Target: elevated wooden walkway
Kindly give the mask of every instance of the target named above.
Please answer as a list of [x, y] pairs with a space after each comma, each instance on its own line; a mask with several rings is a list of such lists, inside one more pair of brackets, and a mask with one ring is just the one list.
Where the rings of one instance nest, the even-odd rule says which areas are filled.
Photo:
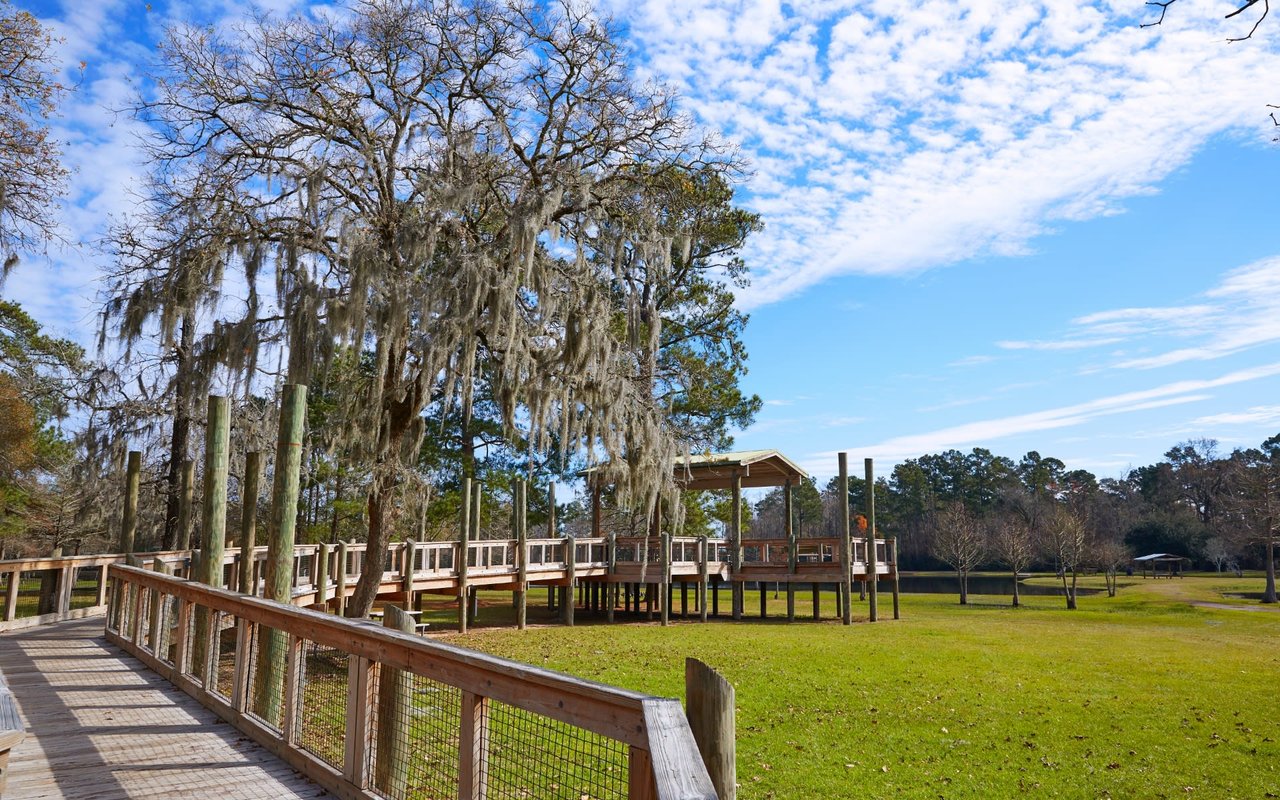
[[330, 796], [178, 689], [106, 641], [101, 618], [66, 622], [0, 635], [0, 673], [17, 699], [29, 736], [13, 751], [5, 798], [32, 800], [51, 798], [114, 800], [129, 798], [216, 798], [220, 800], [271, 800]]

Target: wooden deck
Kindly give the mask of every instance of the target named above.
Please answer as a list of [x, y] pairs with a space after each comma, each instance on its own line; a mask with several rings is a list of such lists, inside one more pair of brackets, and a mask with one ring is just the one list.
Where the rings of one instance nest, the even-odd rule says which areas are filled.
[[6, 797], [27, 800], [50, 798], [117, 800], [128, 798], [216, 798], [222, 800], [313, 798], [330, 796], [144, 666], [105, 641], [101, 618], [60, 623], [0, 636], [0, 672], [19, 703], [29, 737], [13, 751]]

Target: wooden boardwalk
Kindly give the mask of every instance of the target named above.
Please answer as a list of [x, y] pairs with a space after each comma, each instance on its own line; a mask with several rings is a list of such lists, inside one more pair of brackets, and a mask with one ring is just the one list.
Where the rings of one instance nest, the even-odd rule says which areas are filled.
[[50, 798], [117, 800], [128, 798], [216, 798], [220, 800], [292, 799], [330, 796], [138, 662], [104, 640], [102, 618], [59, 623], [0, 636], [0, 673], [19, 703], [29, 737], [13, 751], [6, 797], [27, 800]]

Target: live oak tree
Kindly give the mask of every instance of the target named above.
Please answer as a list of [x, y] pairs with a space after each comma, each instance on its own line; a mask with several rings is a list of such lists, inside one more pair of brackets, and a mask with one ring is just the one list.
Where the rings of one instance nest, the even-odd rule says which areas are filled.
[[54, 76], [54, 39], [31, 13], [14, 9], [7, 0], [0, 0], [0, 241], [1, 277], [16, 265], [19, 251], [39, 249], [55, 237], [54, 201], [65, 191], [67, 171], [61, 164], [59, 144], [51, 137], [48, 123], [66, 89]]
[[[154, 131], [147, 150], [154, 167], [151, 200], [124, 256], [162, 267], [197, 253], [214, 272], [201, 290], [219, 314], [205, 347], [233, 371], [252, 372], [272, 346], [285, 354], [284, 381], [303, 383], [342, 346], [372, 352], [374, 377], [342, 407], [346, 449], [371, 471], [367, 501], [369, 563], [350, 607], [359, 615], [371, 606], [396, 509], [392, 497], [426, 430], [422, 412], [434, 397], [455, 398], [464, 411], [471, 407], [481, 359], [504, 425], [542, 449], [555, 437], [561, 448], [606, 456], [609, 479], [647, 504], [668, 486], [677, 446], [650, 388], [662, 331], [654, 297], [629, 292], [620, 270], [638, 258], [657, 274], [670, 269], [679, 231], [666, 214], [664, 176], [733, 170], [713, 148], [693, 136], [666, 89], [636, 84], [608, 27], [570, 3], [549, 7], [366, 0], [337, 12], [278, 20], [263, 17], [228, 30], [176, 26], [161, 44], [155, 94], [139, 101], [138, 112]], [[228, 302], [231, 274], [243, 302]]]

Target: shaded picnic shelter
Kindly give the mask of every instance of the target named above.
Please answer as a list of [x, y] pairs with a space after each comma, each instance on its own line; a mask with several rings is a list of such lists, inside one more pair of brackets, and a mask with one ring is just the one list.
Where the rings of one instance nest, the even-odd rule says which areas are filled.
[[1167, 577], [1165, 578], [1182, 577], [1184, 563], [1189, 565], [1190, 561], [1188, 557], [1175, 554], [1155, 553], [1134, 558], [1133, 562], [1140, 570], [1144, 579], [1148, 577], [1148, 572], [1152, 578]]

